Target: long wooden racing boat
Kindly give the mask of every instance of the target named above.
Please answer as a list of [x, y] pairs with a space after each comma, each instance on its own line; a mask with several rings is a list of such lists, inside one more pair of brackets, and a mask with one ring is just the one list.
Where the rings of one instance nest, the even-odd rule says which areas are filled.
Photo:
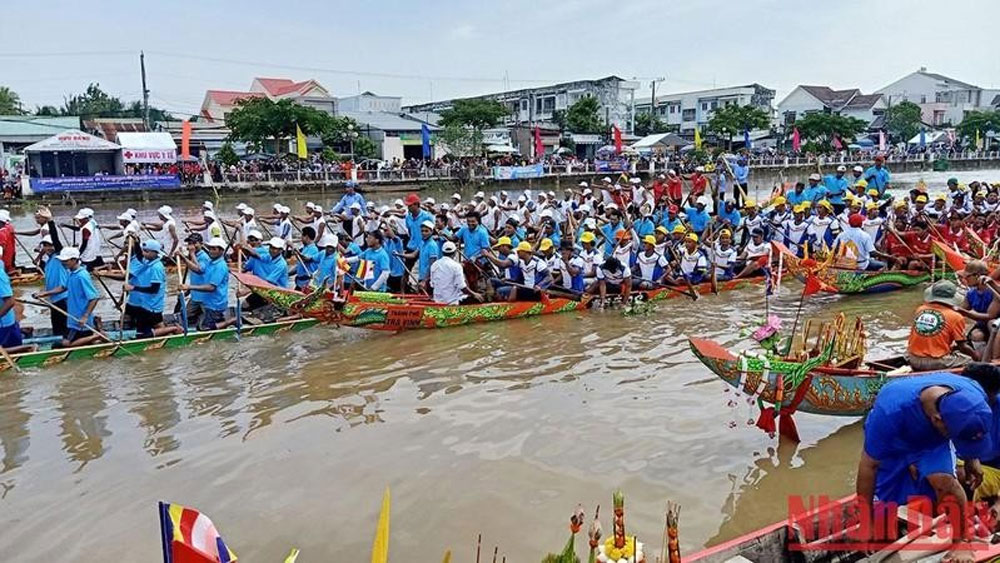
[[[211, 341], [231, 341], [244, 337], [273, 335], [289, 331], [300, 331], [318, 324], [317, 320], [309, 318], [299, 319], [258, 324], [244, 323], [239, 331], [234, 327], [217, 330], [203, 331], [189, 330], [187, 335], [181, 334], [140, 339], [136, 339], [134, 331], [125, 331], [120, 342], [103, 342], [91, 345], [69, 348], [51, 348], [60, 338], [46, 331], [36, 331], [31, 338], [25, 339], [25, 344], [36, 344], [40, 349], [36, 351], [9, 355], [18, 368], [42, 368], [69, 361], [138, 355], [155, 350], [182, 348]], [[120, 336], [113, 322], [102, 325], [102, 331], [110, 338], [115, 339]], [[0, 359], [0, 371], [12, 369], [9, 362]], [[169, 316], [165, 316], [165, 320], [170, 321]]]
[[819, 264], [814, 260], [800, 258], [780, 242], [772, 242], [772, 246], [783, 262], [788, 272], [803, 283], [809, 276], [814, 276], [821, 282], [819, 286], [821, 291], [834, 294], [871, 294], [888, 292], [915, 286], [931, 280], [932, 276], [930, 271], [911, 270], [858, 271], [854, 269], [842, 268], [827, 264]]
[[501, 302], [461, 305], [445, 305], [436, 303], [425, 296], [413, 295], [400, 295], [378, 292], [352, 292], [346, 300], [337, 300], [331, 291], [319, 290], [309, 295], [294, 290], [276, 287], [252, 274], [235, 274], [240, 282], [269, 302], [283, 309], [328, 323], [368, 329], [394, 331], [427, 328], [438, 328], [584, 310], [591, 299], [587, 296], [579, 300], [553, 296], [542, 302]]

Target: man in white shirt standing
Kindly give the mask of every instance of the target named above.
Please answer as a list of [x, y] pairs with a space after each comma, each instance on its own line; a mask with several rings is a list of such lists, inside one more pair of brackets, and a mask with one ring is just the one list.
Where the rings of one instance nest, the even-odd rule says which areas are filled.
[[441, 259], [435, 261], [430, 267], [430, 284], [433, 290], [433, 298], [435, 302], [451, 305], [458, 305], [468, 295], [481, 302], [481, 296], [467, 287], [462, 265], [454, 259], [457, 248], [454, 242], [446, 241], [441, 248], [443, 255]]

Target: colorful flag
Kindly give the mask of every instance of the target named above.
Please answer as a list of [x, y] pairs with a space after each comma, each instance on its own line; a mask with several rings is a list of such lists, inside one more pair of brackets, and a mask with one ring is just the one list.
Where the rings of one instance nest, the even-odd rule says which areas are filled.
[[535, 158], [540, 158], [544, 156], [544, 147], [541, 136], [540, 127], [536, 126], [534, 129], [534, 144]]
[[159, 507], [162, 545], [164, 558], [164, 563], [229, 563], [237, 561], [237, 557], [226, 545], [210, 519], [196, 510], [178, 505], [160, 502]]
[[794, 152], [799, 152], [801, 148], [801, 137], [799, 131], [797, 127], [793, 129], [792, 142], [792, 147]]
[[832, 140], [832, 144], [835, 150], [841, 150], [843, 149], [843, 145], [839, 137], [840, 136], [834, 135]]
[[702, 146], [702, 140], [699, 127], [695, 127], [694, 136], [694, 148], [700, 150]]
[[186, 161], [190, 159], [190, 143], [192, 131], [192, 125], [189, 120], [185, 120], [182, 124], [182, 131], [181, 154], [182, 160]]
[[359, 262], [357, 271], [355, 275], [358, 280], [365, 281], [374, 279], [374, 266], [372, 261], [362, 259]]
[[885, 151], [886, 149], [886, 138], [884, 130], [880, 130], [879, 133], [879, 150], [881, 151]]
[[298, 158], [303, 159], [307, 159], [307, 153], [306, 138], [301, 129], [297, 124], [296, 126], [296, 136], [297, 154]]
[[615, 148], [617, 154], [621, 154], [622, 150], [622, 135], [620, 129], [615, 125], [612, 126], [614, 144]]
[[744, 129], [744, 140], [745, 148], [749, 150], [750, 149], [752, 149], [752, 141], [750, 137], [750, 134], [749, 129]]
[[422, 157], [425, 159], [430, 159], [432, 154], [431, 149], [431, 137], [429, 128], [427, 124], [422, 124], [421, 127], [422, 151]]

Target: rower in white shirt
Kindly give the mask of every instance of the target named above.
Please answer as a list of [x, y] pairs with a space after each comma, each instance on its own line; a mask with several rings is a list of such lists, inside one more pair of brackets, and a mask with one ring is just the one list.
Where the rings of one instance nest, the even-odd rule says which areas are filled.
[[454, 242], [446, 241], [441, 247], [443, 256], [432, 264], [430, 270], [430, 284], [433, 290], [433, 298], [435, 302], [450, 305], [456, 305], [462, 302], [467, 295], [481, 302], [483, 298], [474, 291], [468, 288], [462, 266], [455, 258], [457, 247]]

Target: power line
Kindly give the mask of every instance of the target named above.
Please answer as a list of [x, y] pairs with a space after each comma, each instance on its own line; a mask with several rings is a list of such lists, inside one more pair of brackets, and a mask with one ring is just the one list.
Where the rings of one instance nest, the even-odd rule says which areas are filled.
[[105, 56], [112, 55], [134, 55], [134, 51], [75, 51], [73, 52], [46, 52], [24, 53], [0, 53], [0, 58], [30, 58], [53, 57]]

